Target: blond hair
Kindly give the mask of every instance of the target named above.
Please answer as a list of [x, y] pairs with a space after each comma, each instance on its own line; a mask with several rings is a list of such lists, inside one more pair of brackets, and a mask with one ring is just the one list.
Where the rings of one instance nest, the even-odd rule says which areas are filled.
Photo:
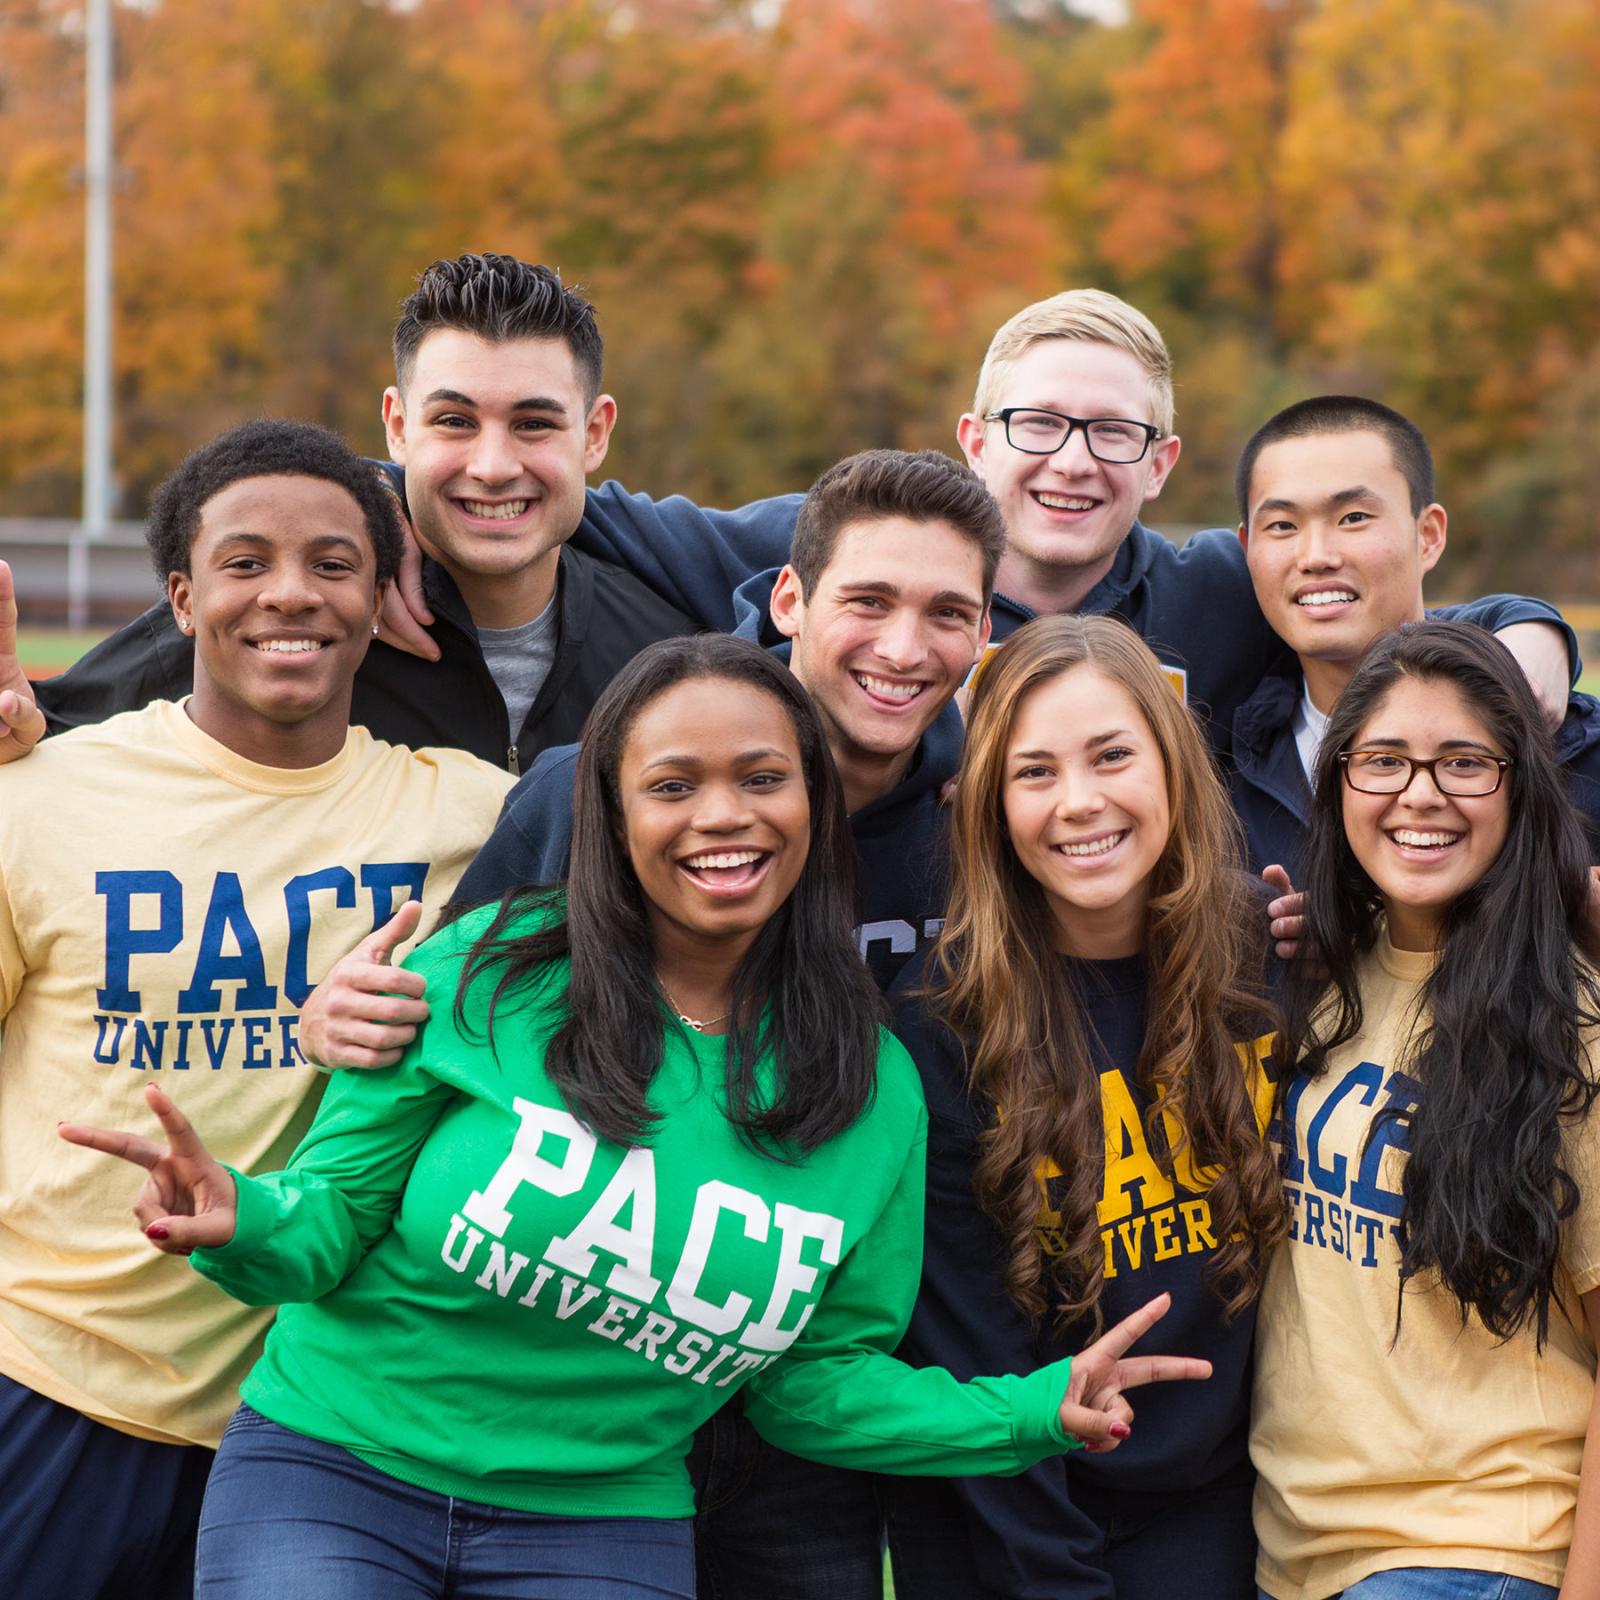
[[1034, 345], [1050, 338], [1105, 344], [1129, 353], [1140, 365], [1146, 376], [1151, 420], [1165, 435], [1172, 432], [1175, 418], [1171, 358], [1161, 335], [1148, 317], [1116, 296], [1097, 289], [1077, 289], [1064, 292], [1028, 306], [1007, 321], [994, 335], [980, 369], [972, 410], [981, 418], [996, 408], [1001, 389], [1012, 365]]

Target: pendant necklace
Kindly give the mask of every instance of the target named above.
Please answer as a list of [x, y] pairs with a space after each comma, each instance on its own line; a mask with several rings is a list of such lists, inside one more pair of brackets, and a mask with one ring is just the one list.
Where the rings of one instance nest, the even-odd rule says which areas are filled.
[[663, 983], [658, 979], [658, 985], [671, 1010], [676, 1016], [679, 1022], [698, 1033], [704, 1033], [705, 1029], [725, 1021], [731, 1013], [726, 1013], [721, 1016], [703, 1021], [691, 1017], [684, 1013]]

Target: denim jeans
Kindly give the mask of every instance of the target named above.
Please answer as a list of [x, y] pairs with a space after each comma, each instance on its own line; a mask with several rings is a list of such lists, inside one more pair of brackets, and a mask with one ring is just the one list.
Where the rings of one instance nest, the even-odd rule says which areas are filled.
[[737, 1397], [697, 1430], [687, 1463], [696, 1493], [695, 1539], [700, 1600], [882, 1600], [881, 1522], [874, 1479], [869, 1475], [821, 1465], [788, 1454], [762, 1440], [746, 1418]]
[[[1375, 1574], [1354, 1584], [1331, 1600], [1556, 1600], [1558, 1589], [1530, 1580], [1491, 1573], [1461, 1569], [1407, 1567]], [[1271, 1600], [1264, 1591], [1258, 1590], [1259, 1600]]]
[[688, 1519], [550, 1517], [489, 1506], [419, 1489], [372, 1467], [340, 1448], [287, 1430], [242, 1406], [224, 1436], [205, 1496], [200, 1527], [195, 1595], [211, 1600], [512, 1600], [694, 1600], [692, 1527]]

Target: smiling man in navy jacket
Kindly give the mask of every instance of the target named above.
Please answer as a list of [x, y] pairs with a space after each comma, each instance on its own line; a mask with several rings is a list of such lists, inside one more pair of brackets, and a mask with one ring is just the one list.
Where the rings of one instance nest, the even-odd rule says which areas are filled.
[[[1306, 399], [1273, 416], [1248, 442], [1238, 464], [1239, 530], [1260, 609], [1288, 648], [1233, 717], [1230, 781], [1254, 868], [1278, 862], [1295, 878], [1311, 799], [1308, 781], [1327, 716], [1366, 648], [1385, 631], [1425, 615], [1422, 584], [1446, 548], [1447, 514], [1435, 497], [1433, 465], [1426, 438], [1405, 416], [1368, 398], [1334, 395]], [[1556, 753], [1567, 775], [1570, 795], [1589, 822], [1591, 841], [1600, 846], [1600, 702], [1574, 692], [1557, 705]], [[1427, 614], [1492, 625], [1507, 597], [1492, 598]]]

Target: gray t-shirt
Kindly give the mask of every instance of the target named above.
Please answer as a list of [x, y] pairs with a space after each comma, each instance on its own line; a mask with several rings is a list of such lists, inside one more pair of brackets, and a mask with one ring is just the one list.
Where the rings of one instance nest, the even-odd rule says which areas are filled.
[[557, 630], [557, 599], [554, 595], [541, 614], [530, 622], [508, 629], [477, 628], [477, 636], [486, 664], [506, 703], [512, 740], [516, 740], [531, 707], [553, 664]]

